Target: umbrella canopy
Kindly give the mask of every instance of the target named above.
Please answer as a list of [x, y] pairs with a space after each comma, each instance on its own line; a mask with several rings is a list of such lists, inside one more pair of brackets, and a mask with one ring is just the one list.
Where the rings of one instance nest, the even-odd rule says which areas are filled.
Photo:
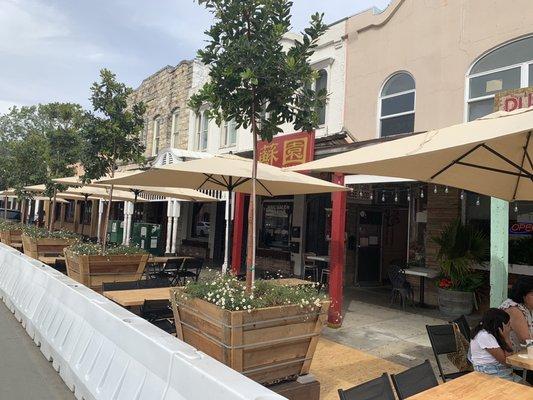
[[533, 200], [533, 140], [531, 133], [533, 129], [533, 107], [510, 112], [498, 112], [477, 120], [360, 148], [341, 154], [289, 168], [293, 171], [304, 170], [339, 172], [350, 174], [367, 174], [405, 178], [460, 188], [509, 201], [518, 200]]
[[[219, 190], [225, 191], [229, 190], [241, 193], [252, 193], [252, 160], [232, 155], [218, 155], [210, 158], [187, 161], [153, 168], [146, 171], [122, 177], [101, 180], [99, 183], [122, 185], [131, 185], [173, 187], [186, 187], [196, 189]], [[331, 192], [349, 190], [345, 187], [302, 174], [283, 170], [273, 166], [259, 163], [257, 174], [257, 194], [267, 196], [306, 194]]]
[[[129, 191], [172, 198], [183, 201], [197, 201], [206, 202], [219, 201], [214, 197], [210, 196], [196, 190], [185, 188], [170, 188], [149, 186], [129, 185], [114, 185], [115, 190]], [[83, 185], [78, 176], [74, 176], [70, 177], [53, 179], [56, 183], [58, 183], [70, 186], [79, 186]], [[143, 171], [136, 171], [118, 172], [115, 174], [115, 178], [127, 177]], [[100, 181], [95, 181], [86, 186], [91, 187], [100, 187], [107, 188], [111, 186], [108, 184], [100, 183]]]
[[[65, 192], [62, 193], [68, 195], [88, 196], [89, 199], [98, 199], [109, 200], [109, 191], [105, 188], [90, 186], [82, 186], [80, 187], [70, 188]], [[114, 190], [113, 193], [113, 201], [128, 201], [133, 202], [136, 200], [134, 194], [128, 191]], [[144, 201], [142, 198], [140, 201]]]

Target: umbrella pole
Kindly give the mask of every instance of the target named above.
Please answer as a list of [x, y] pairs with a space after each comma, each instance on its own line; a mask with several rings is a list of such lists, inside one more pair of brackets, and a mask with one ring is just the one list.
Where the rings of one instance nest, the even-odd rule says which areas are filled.
[[49, 232], [52, 232], [54, 227], [55, 213], [56, 205], [57, 189], [55, 186], [54, 191], [53, 199], [52, 203], [52, 207], [49, 213], [50, 222], [49, 223]]
[[229, 267], [230, 235], [231, 211], [231, 201], [232, 191], [228, 187], [227, 195], [226, 206], [225, 214], [226, 213], [225, 241], [224, 263], [221, 271], [225, 274], [227, 273]]
[[[106, 216], [104, 222], [104, 233], [103, 231], [104, 237], [102, 243], [102, 248], [105, 253], [107, 246], [107, 234], [108, 226], [110, 215], [110, 210], [112, 205], [114, 184], [113, 186], [113, 183], [110, 187], [110, 191], [109, 195], [108, 206], [106, 212]], [[114, 169], [110, 177], [113, 178], [114, 176]]]
[[84, 194], [84, 206], [82, 218], [81, 236], [83, 237], [84, 233], [84, 227], [85, 217], [87, 210], [87, 206], [88, 194]]
[[4, 199], [4, 218], [7, 222], [7, 206], [8, 196], [5, 196]]

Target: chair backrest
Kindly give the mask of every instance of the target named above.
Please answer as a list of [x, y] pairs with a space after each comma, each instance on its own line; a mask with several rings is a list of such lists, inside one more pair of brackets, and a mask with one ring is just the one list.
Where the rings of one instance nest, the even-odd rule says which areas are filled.
[[166, 317], [171, 316], [172, 312], [169, 300], [145, 300], [141, 308], [141, 317], [145, 318], [146, 317], [155, 316]]
[[183, 265], [183, 269], [186, 270], [193, 270], [198, 271], [202, 268], [205, 261], [205, 260], [198, 258], [187, 258], [189, 259], [185, 259], [185, 261]]
[[103, 282], [102, 285], [102, 291], [106, 291], [125, 290], [129, 290], [138, 289], [139, 287], [139, 281], [126, 281], [122, 282]]
[[155, 278], [153, 279], [141, 280], [138, 282], [139, 288], [155, 288], [168, 287], [172, 286], [171, 281], [170, 279], [166, 278]]
[[403, 287], [405, 282], [406, 282], [406, 276], [404, 271], [400, 266], [396, 265], [390, 265], [388, 269], [388, 273], [389, 279], [394, 289], [395, 288], [401, 288]]
[[416, 394], [437, 386], [438, 386], [438, 382], [428, 359], [424, 363], [409, 369], [401, 373], [392, 375], [391, 378], [398, 396], [400, 400], [404, 400]]
[[440, 362], [439, 355], [449, 354], [457, 351], [457, 347], [453, 327], [451, 324], [444, 324], [442, 325], [426, 325], [427, 330], [431, 345], [441, 377], [444, 381], [446, 380], [445, 375]]
[[385, 373], [380, 377], [349, 389], [345, 390], [339, 389], [338, 391], [340, 400], [395, 400], [394, 394], [387, 374]]
[[460, 317], [450, 322], [456, 323], [458, 326], [460, 331], [468, 342], [470, 342], [471, 338], [471, 330], [466, 318], [463, 314]]

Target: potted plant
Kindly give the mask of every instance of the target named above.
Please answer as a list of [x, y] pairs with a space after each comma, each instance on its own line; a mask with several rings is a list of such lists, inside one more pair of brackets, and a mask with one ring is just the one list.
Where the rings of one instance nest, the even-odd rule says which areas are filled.
[[174, 288], [171, 298], [177, 331], [177, 337], [263, 385], [293, 378], [308, 373], [314, 353], [322, 328], [326, 322], [329, 302], [323, 295], [319, 295], [314, 285], [284, 286], [277, 280], [256, 280], [253, 293], [246, 292], [245, 284], [232, 275], [217, 275], [213, 278], [187, 283], [184, 287]]
[[441, 277], [437, 282], [439, 310], [450, 315], [467, 315], [472, 312], [474, 298], [472, 293], [484, 283], [481, 275], [473, 270], [473, 266], [480, 263], [486, 259], [489, 249], [489, 243], [485, 234], [471, 225], [462, 224], [459, 219], [444, 228], [438, 237], [433, 238], [433, 241], [439, 245], [439, 250], [437, 256], [440, 265]]
[[22, 238], [21, 238], [23, 226], [22, 224], [14, 222], [0, 221], [0, 241], [5, 244], [15, 248], [22, 251]]
[[24, 226], [21, 237], [25, 254], [36, 259], [41, 259], [50, 255], [56, 256], [58, 255], [62, 255], [65, 248], [80, 240], [79, 235], [69, 231], [61, 230], [51, 232], [46, 229], [33, 226]]
[[96, 291], [101, 292], [102, 283], [106, 282], [136, 281], [140, 279], [144, 271], [149, 256], [147, 252], [137, 247], [124, 246], [122, 245], [109, 247], [104, 250], [100, 245], [80, 242], [70, 246], [65, 250], [67, 273], [69, 277], [87, 286]]

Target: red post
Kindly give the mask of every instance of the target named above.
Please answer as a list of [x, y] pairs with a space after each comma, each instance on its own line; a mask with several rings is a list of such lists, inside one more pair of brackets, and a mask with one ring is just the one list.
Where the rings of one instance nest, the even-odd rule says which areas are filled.
[[235, 274], [239, 274], [240, 272], [242, 261], [242, 255], [241, 251], [243, 244], [244, 213], [245, 195], [241, 193], [236, 193], [235, 198], [234, 213], [233, 230], [232, 253], [231, 261], [232, 271]]
[[[332, 193], [332, 207], [331, 230], [330, 255], [330, 260], [329, 293], [331, 301], [328, 318], [328, 324], [332, 327], [340, 327], [342, 323], [343, 284], [344, 278], [343, 279], [345, 264], [345, 231], [346, 201], [347, 195], [344, 190], [343, 192], [336, 192]], [[344, 174], [334, 174], [333, 178], [333, 182], [340, 185], [344, 185]]]

